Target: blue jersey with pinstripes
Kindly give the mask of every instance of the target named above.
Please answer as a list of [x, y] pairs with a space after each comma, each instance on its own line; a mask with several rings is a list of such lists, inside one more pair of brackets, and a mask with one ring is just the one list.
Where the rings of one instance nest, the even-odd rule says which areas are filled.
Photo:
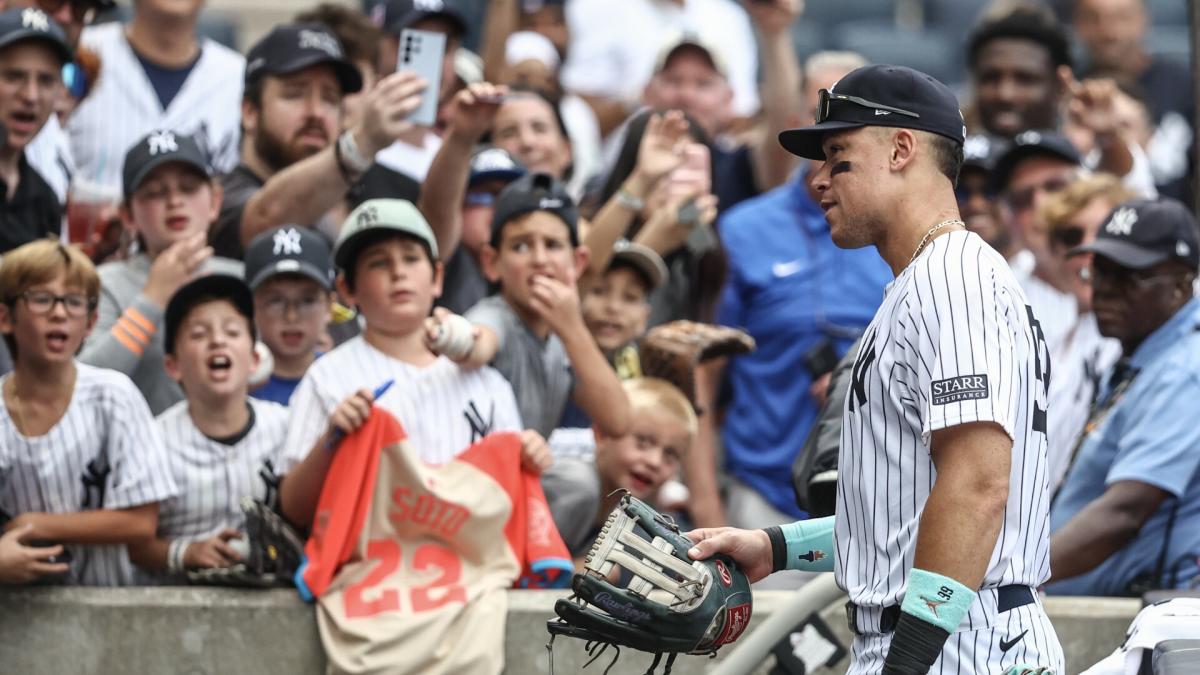
[[[886, 607], [900, 603], [915, 553], [919, 520], [937, 476], [928, 448], [932, 431], [973, 422], [995, 422], [1013, 441], [1009, 496], [999, 537], [989, 562], [982, 588], [1016, 584], [1038, 587], [1049, 575], [1048, 514], [1049, 500], [1045, 426], [1050, 363], [1040, 328], [1005, 260], [975, 234], [959, 231], [934, 238], [920, 255], [889, 285], [882, 305], [866, 332], [853, 371], [843, 419], [836, 521], [836, 577], [856, 605]], [[961, 627], [989, 625], [995, 617], [995, 603], [980, 595]]]
[[[140, 392], [126, 375], [76, 362], [77, 374], [73, 395], [62, 418], [45, 435], [29, 438], [18, 432], [9, 410], [0, 399], [0, 510], [14, 517], [24, 512], [67, 513], [96, 509], [124, 509], [162, 501], [178, 493], [166, 458], [163, 439]], [[124, 545], [71, 545], [72, 561], [67, 583], [100, 586], [131, 585], [136, 579]]]

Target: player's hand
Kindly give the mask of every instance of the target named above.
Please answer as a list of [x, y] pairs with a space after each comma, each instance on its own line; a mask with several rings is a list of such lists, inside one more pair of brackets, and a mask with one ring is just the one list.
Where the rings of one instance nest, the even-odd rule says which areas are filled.
[[577, 288], [545, 275], [536, 275], [532, 278], [530, 300], [533, 308], [547, 323], [552, 331], [561, 336], [572, 327], [583, 322]]
[[152, 264], [142, 293], [151, 301], [163, 308], [180, 287], [192, 280], [196, 272], [214, 253], [213, 248], [206, 243], [206, 233], [197, 233], [172, 244], [157, 257]]
[[424, 320], [424, 341], [427, 348], [434, 353], [443, 355], [459, 364], [468, 360], [474, 350], [476, 342], [480, 335], [480, 328], [470, 323], [466, 318], [456, 314], [445, 308], [440, 307], [433, 309], [433, 315]]
[[185, 550], [183, 562], [186, 569], [229, 567], [241, 561], [242, 557], [228, 542], [232, 539], [239, 539], [243, 537], [242, 533], [233, 529], [225, 529], [216, 536], [209, 539], [190, 543]]
[[665, 175], [681, 165], [684, 160], [684, 149], [690, 140], [688, 133], [688, 123], [682, 112], [672, 109], [664, 114], [655, 114], [650, 117], [639, 145], [637, 159], [633, 177], [648, 186], [656, 183]]
[[326, 434], [327, 439], [331, 438], [338, 433], [349, 435], [363, 426], [369, 417], [374, 400], [372, 392], [366, 389], [361, 389], [343, 400], [335, 409], [330, 418]]
[[34, 528], [31, 522], [13, 526], [11, 520], [5, 532], [0, 538], [0, 584], [27, 584], [47, 575], [57, 575], [66, 574], [69, 570], [68, 563], [51, 563], [46, 561], [63, 553], [63, 547], [59, 545], [44, 547], [32, 547], [25, 544], [33, 538]]
[[703, 560], [717, 553], [723, 553], [730, 556], [746, 574], [751, 583], [757, 582], [770, 574], [772, 570], [772, 550], [769, 536], [762, 530], [748, 530], [726, 527], [725, 528], [697, 529], [684, 534], [697, 544], [688, 552], [692, 559]]
[[804, 11], [804, 0], [745, 0], [742, 4], [761, 33], [765, 35], [777, 35], [788, 30], [795, 21]]
[[521, 431], [521, 461], [523, 470], [536, 475], [540, 474], [553, 465], [553, 457], [547, 442], [537, 431], [530, 429]]
[[399, 71], [382, 78], [366, 96], [362, 105], [361, 120], [352, 131], [361, 154], [366, 157], [373, 157], [376, 153], [392, 144], [395, 140], [413, 128], [414, 124], [407, 119], [420, 105], [422, 95], [428, 84], [412, 71]]
[[491, 128], [495, 115], [508, 91], [506, 86], [483, 82], [470, 85], [456, 94], [452, 103], [448, 133], [459, 135], [475, 143]]

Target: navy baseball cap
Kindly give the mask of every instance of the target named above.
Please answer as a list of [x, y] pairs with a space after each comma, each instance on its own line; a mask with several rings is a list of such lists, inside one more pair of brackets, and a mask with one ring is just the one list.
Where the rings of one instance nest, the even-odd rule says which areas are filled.
[[164, 314], [164, 348], [166, 353], [175, 354], [175, 343], [180, 325], [193, 308], [203, 303], [217, 299], [228, 300], [249, 322], [252, 341], [256, 339], [252, 294], [249, 288], [241, 278], [227, 274], [208, 274], [195, 279], [180, 287], [172, 296], [168, 302]]
[[993, 171], [999, 159], [1009, 149], [1009, 142], [1004, 138], [982, 134], [973, 134], [966, 137], [963, 147], [963, 169], [972, 168], [989, 173]]
[[1039, 156], [1055, 158], [1076, 166], [1082, 166], [1082, 156], [1072, 143], [1061, 133], [1051, 130], [1027, 130], [1014, 137], [1010, 146], [995, 162], [991, 178], [992, 189], [999, 193], [1006, 189], [1014, 171], [1021, 162], [1029, 158]]
[[268, 279], [281, 274], [294, 274], [311, 279], [327, 290], [332, 290], [335, 274], [330, 246], [324, 237], [311, 228], [299, 226], [284, 226], [258, 235], [246, 249], [244, 257], [246, 279], [251, 290], [255, 290]]
[[824, 160], [825, 156], [821, 146], [825, 136], [830, 133], [870, 126], [883, 126], [921, 130], [944, 136], [960, 143], [964, 143], [966, 129], [957, 99], [949, 87], [929, 75], [905, 66], [878, 64], [858, 68], [837, 81], [830, 90], [821, 89], [816, 114], [816, 123], [810, 126], [781, 132], [778, 137], [781, 144], [789, 152], [805, 158]]
[[360, 91], [363, 85], [362, 75], [359, 70], [346, 56], [340, 41], [326, 26], [319, 24], [294, 23], [277, 26], [250, 49], [246, 56], [245, 83], [249, 85], [268, 75], [288, 75], [318, 64], [328, 64], [333, 68], [344, 94]]
[[134, 192], [154, 169], [168, 163], [178, 163], [186, 165], [206, 177], [211, 176], [207, 158], [194, 137], [167, 130], [157, 130], [146, 135], [126, 152], [122, 173], [124, 194], [127, 198]]
[[0, 50], [22, 41], [41, 41], [51, 48], [64, 64], [72, 62], [74, 58], [73, 50], [69, 44], [63, 28], [43, 11], [35, 7], [9, 9], [0, 13]]
[[491, 180], [498, 180], [508, 183], [521, 177], [527, 173], [526, 169], [519, 163], [504, 149], [493, 147], [488, 147], [476, 153], [471, 159], [468, 186], [473, 186], [481, 182]]
[[1123, 267], [1134, 269], [1144, 269], [1170, 259], [1180, 260], [1193, 270], [1200, 269], [1200, 225], [1187, 207], [1173, 198], [1129, 200], [1115, 207], [1105, 220], [1094, 242], [1071, 250], [1070, 254], [1091, 253], [1105, 257]]
[[546, 211], [560, 218], [568, 228], [572, 246], [578, 246], [578, 212], [575, 204], [562, 182], [545, 173], [526, 174], [504, 188], [498, 196], [494, 207], [491, 231], [491, 244], [494, 248], [499, 245], [500, 237], [504, 225], [514, 219], [536, 211]]

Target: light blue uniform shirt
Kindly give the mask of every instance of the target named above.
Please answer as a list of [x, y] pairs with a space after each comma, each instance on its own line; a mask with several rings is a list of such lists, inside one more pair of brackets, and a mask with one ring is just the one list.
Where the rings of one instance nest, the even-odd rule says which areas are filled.
[[[1099, 498], [1112, 483], [1132, 480], [1155, 486], [1170, 494], [1144, 524], [1135, 539], [1091, 572], [1047, 586], [1047, 593], [1065, 595], [1123, 595], [1131, 579], [1156, 569], [1163, 548], [1168, 518], [1178, 504], [1164, 566], [1163, 586], [1184, 587], [1199, 572], [1196, 560], [1200, 552], [1200, 424], [1200, 300], [1193, 299], [1138, 347], [1129, 362], [1138, 372], [1123, 396], [1085, 440], [1051, 509], [1051, 533], [1055, 532], [1091, 502]], [[1112, 387], [1110, 371], [1101, 389], [1101, 398], [1109, 394]]]

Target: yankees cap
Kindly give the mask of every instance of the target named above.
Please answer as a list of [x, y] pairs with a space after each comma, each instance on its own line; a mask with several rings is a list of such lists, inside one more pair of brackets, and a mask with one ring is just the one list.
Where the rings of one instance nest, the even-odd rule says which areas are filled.
[[973, 134], [966, 137], [963, 146], [963, 168], [974, 168], [989, 173], [993, 171], [998, 161], [1009, 148], [1009, 142], [1003, 138], [984, 134]]
[[282, 274], [296, 274], [311, 279], [327, 290], [333, 289], [334, 272], [330, 246], [322, 235], [308, 227], [289, 225], [265, 232], [257, 236], [246, 249], [244, 257], [245, 267], [245, 277], [251, 290], [255, 290], [269, 278]]
[[1200, 225], [1187, 207], [1179, 201], [1165, 197], [1157, 199], [1137, 199], [1126, 201], [1114, 208], [1104, 221], [1093, 243], [1072, 249], [1069, 254], [1092, 253], [1105, 257], [1126, 268], [1143, 269], [1173, 258], [1183, 262], [1193, 270], [1200, 269]]
[[180, 163], [192, 168], [207, 178], [211, 175], [207, 158], [193, 137], [168, 130], [156, 130], [146, 135], [127, 151], [124, 159], [123, 172], [123, 188], [126, 199], [135, 191], [154, 169], [168, 163]]
[[268, 75], [288, 75], [318, 64], [327, 64], [333, 67], [344, 94], [360, 91], [364, 85], [360, 71], [346, 56], [343, 47], [334, 34], [326, 27], [320, 24], [285, 24], [276, 27], [249, 50], [246, 59], [245, 82], [248, 86]]
[[724, 78], [728, 79], [729, 73], [728, 65], [716, 44], [705, 40], [697, 34], [691, 33], [684, 33], [667, 42], [659, 54], [655, 66], [654, 73], [660, 73], [668, 67], [672, 59], [682, 51], [690, 49], [703, 55], [713, 70]]
[[495, 247], [499, 245], [501, 232], [505, 224], [514, 219], [536, 211], [546, 211], [560, 218], [567, 226], [572, 246], [578, 246], [578, 215], [576, 206], [563, 183], [547, 173], [534, 173], [525, 175], [506, 186], [499, 194], [494, 207], [491, 231], [491, 245]]
[[22, 41], [38, 40], [46, 43], [65, 64], [73, 61], [74, 53], [61, 26], [43, 11], [35, 7], [9, 9], [0, 13], [0, 50]]
[[649, 247], [623, 239], [619, 239], [614, 243], [612, 258], [608, 268], [610, 270], [619, 265], [626, 265], [632, 267], [642, 275], [648, 284], [647, 292], [655, 290], [665, 282], [668, 276], [668, 270], [660, 255]]
[[1082, 156], [1072, 143], [1061, 133], [1051, 130], [1027, 130], [1015, 136], [1007, 150], [996, 160], [991, 177], [991, 188], [999, 193], [1007, 188], [1016, 167], [1023, 161], [1029, 158], [1038, 156], [1055, 158], [1067, 163], [1078, 166], [1082, 165]]
[[402, 15], [400, 19], [385, 29], [396, 34], [418, 22], [431, 18], [441, 18], [452, 24], [453, 36], [461, 37], [467, 33], [467, 23], [462, 13], [452, 3], [445, 0], [413, 0], [411, 9]]
[[166, 353], [175, 354], [175, 343], [180, 325], [190, 311], [198, 305], [217, 299], [228, 300], [249, 322], [252, 340], [256, 340], [252, 294], [249, 288], [241, 278], [227, 274], [208, 274], [199, 277], [180, 287], [168, 301], [164, 314], [164, 348]]
[[432, 229], [420, 211], [409, 201], [397, 199], [372, 199], [362, 203], [350, 213], [343, 225], [333, 248], [333, 260], [338, 270], [346, 270], [352, 265], [362, 245], [371, 239], [367, 235], [389, 230], [415, 238], [425, 244], [432, 260], [438, 260], [438, 248]]
[[965, 138], [965, 125], [956, 97], [947, 86], [931, 76], [904, 66], [877, 64], [858, 68], [846, 75], [829, 89], [820, 91], [815, 125], [781, 132], [778, 140], [786, 150], [801, 157], [824, 160], [825, 156], [821, 145], [825, 136], [830, 133], [869, 126], [897, 127], [926, 131], [947, 137], [961, 144]]
[[519, 163], [504, 149], [493, 147], [488, 147], [477, 152], [471, 159], [468, 186], [473, 186], [488, 180], [499, 180], [508, 183], [521, 177], [527, 173], [526, 169]]

